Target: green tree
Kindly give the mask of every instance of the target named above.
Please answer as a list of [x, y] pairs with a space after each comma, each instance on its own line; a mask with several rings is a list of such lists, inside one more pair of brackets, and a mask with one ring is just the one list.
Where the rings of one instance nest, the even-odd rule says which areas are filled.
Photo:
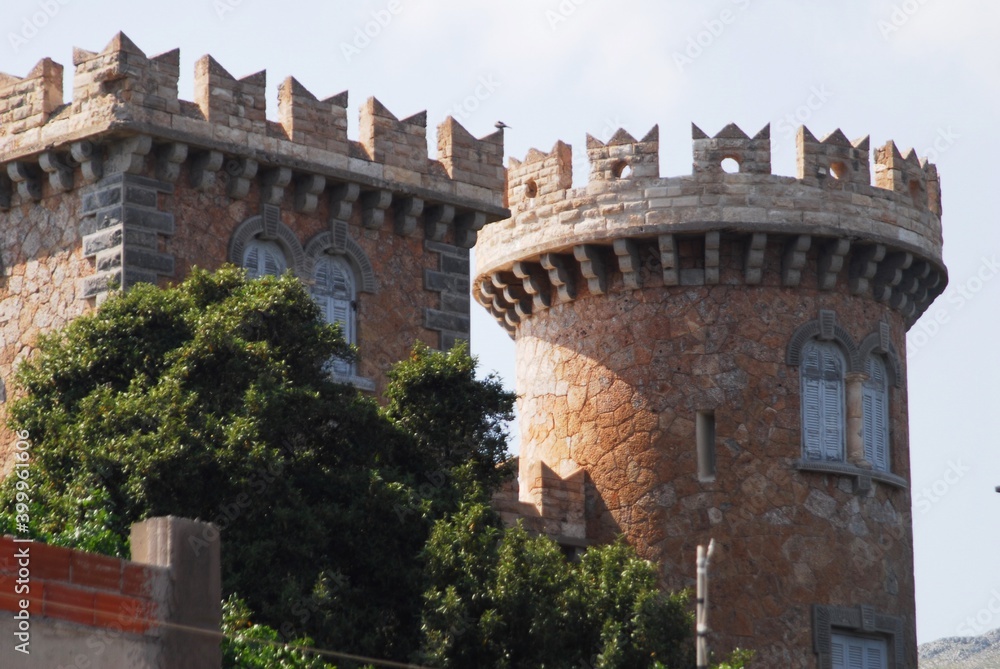
[[428, 588], [425, 594], [423, 661], [439, 667], [495, 667], [499, 669], [522, 667], [616, 669], [650, 667], [657, 661], [674, 668], [692, 666], [692, 615], [686, 594], [667, 595], [658, 590], [655, 566], [641, 559], [624, 543], [589, 548], [577, 562], [569, 561], [555, 542], [543, 537], [531, 537], [520, 527], [504, 531], [495, 513], [482, 501], [465, 502], [458, 512], [436, 524], [427, 547]]
[[[444, 355], [418, 347], [392, 384], [390, 408], [384, 411], [352, 388], [332, 382], [324, 367], [332, 357], [353, 355], [335, 327], [322, 323], [315, 303], [294, 276], [249, 280], [236, 268], [211, 273], [195, 270], [183, 283], [165, 290], [143, 284], [109, 299], [98, 310], [41, 339], [37, 354], [19, 368], [18, 381], [26, 395], [11, 406], [11, 424], [29, 432], [33, 446], [32, 530], [38, 540], [123, 556], [127, 554], [129, 524], [147, 517], [170, 514], [213, 521], [222, 528], [224, 591], [242, 596], [262, 623], [271, 625], [286, 638], [308, 634], [319, 643], [362, 654], [407, 658], [418, 640], [422, 585], [420, 554], [434, 518], [450, 510], [448, 500], [457, 500], [455, 471], [483, 469], [500, 459], [501, 420], [510, 414], [514, 397], [494, 383], [474, 380], [474, 363], [464, 348]], [[411, 409], [405, 403], [442, 384], [455, 383], [456, 396], [445, 403]], [[0, 527], [13, 530], [13, 480], [0, 485]], [[458, 438], [454, 446], [433, 440]]]

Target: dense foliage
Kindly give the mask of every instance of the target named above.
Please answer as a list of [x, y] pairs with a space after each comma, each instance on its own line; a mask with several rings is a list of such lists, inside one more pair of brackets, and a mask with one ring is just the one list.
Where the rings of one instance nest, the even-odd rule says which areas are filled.
[[[385, 408], [328, 376], [330, 358], [354, 355], [334, 326], [326, 325], [304, 287], [292, 276], [249, 280], [236, 268], [194, 272], [180, 285], [164, 290], [142, 284], [107, 300], [99, 310], [40, 340], [38, 353], [20, 367], [17, 379], [23, 395], [10, 407], [11, 425], [29, 432], [32, 445], [32, 532], [37, 540], [121, 556], [127, 555], [129, 525], [148, 516], [173, 515], [210, 520], [222, 529], [224, 594], [241, 598], [227, 603], [227, 667], [323, 667], [283, 643], [310, 638], [321, 648], [404, 661], [417, 658], [441, 667], [645, 667], [660, 661], [673, 668], [689, 665], [690, 608], [683, 597], [659, 594], [654, 569], [622, 544], [588, 551], [578, 563], [566, 560], [554, 542], [503, 529], [487, 501], [507, 474], [505, 423], [512, 418], [514, 397], [494, 378], [476, 379], [476, 363], [463, 346], [442, 354], [419, 345], [390, 372]], [[0, 530], [13, 530], [13, 478], [0, 484]]]
[[492, 510], [483, 503], [468, 503], [446, 521], [437, 523], [427, 548], [428, 589], [425, 594], [423, 661], [434, 667], [492, 667], [510, 669], [519, 667], [620, 669], [651, 666], [656, 660], [674, 668], [692, 665], [692, 617], [686, 594], [667, 596], [658, 590], [655, 566], [638, 558], [632, 549], [622, 543], [588, 549], [578, 561], [568, 561], [558, 545], [546, 538], [530, 537], [521, 527], [504, 531]]

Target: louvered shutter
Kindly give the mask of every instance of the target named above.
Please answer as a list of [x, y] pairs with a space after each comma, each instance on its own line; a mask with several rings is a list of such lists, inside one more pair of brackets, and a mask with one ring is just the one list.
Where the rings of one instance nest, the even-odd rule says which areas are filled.
[[802, 372], [802, 426], [804, 438], [805, 457], [810, 460], [821, 460], [823, 455], [823, 437], [821, 428], [822, 420], [822, 394], [820, 350], [815, 346], [807, 346], [803, 353]]
[[832, 658], [832, 669], [847, 669], [846, 658], [846, 648], [844, 639], [835, 635], [832, 639], [832, 650], [831, 654]]
[[865, 647], [862, 640], [847, 640], [847, 665], [848, 669], [865, 669], [864, 654], [865, 656]]
[[244, 254], [243, 267], [248, 271], [248, 275], [252, 278], [256, 278], [260, 277], [258, 263], [259, 265], [259, 251], [258, 247], [255, 243], [251, 243]]
[[801, 381], [802, 420], [804, 456], [810, 460], [842, 461], [844, 436], [844, 384], [843, 375], [844, 365], [842, 356], [835, 345], [812, 341], [805, 346], [802, 354]]
[[[354, 312], [352, 305], [354, 294], [353, 276], [349, 267], [339, 258], [325, 257], [316, 262], [314, 296], [319, 304], [326, 322], [339, 324], [345, 341], [350, 344], [356, 343]], [[345, 376], [353, 374], [352, 365], [342, 360], [337, 359], [332, 361], [332, 367], [335, 374]]]
[[838, 634], [833, 634], [831, 638], [831, 663], [832, 669], [887, 669], [887, 643], [881, 639], [869, 639]]
[[825, 345], [822, 350], [823, 362], [823, 392], [822, 396], [823, 418], [823, 453], [824, 459], [832, 461], [843, 461], [844, 410], [844, 384], [841, 360], [838, 352], [834, 345]]
[[865, 663], [863, 669], [886, 669], [887, 666], [885, 648], [884, 643], [872, 640], [866, 644]]
[[262, 275], [279, 276], [283, 270], [282, 264], [277, 257], [273, 249], [267, 248], [262, 249], [263, 260]]
[[866, 370], [868, 377], [863, 386], [863, 421], [865, 456], [875, 469], [887, 472], [889, 468], [888, 409], [888, 387], [885, 366], [881, 359], [873, 356], [866, 361]]

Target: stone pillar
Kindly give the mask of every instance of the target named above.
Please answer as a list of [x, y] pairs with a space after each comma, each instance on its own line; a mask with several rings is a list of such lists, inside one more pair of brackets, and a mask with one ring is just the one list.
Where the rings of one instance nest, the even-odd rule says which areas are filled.
[[847, 432], [846, 434], [847, 462], [865, 468], [871, 468], [871, 464], [865, 459], [863, 439], [863, 418], [862, 405], [863, 385], [866, 375], [862, 373], [849, 373], [845, 375], [846, 415]]
[[170, 589], [161, 602], [164, 625], [162, 636], [163, 651], [160, 666], [166, 669], [220, 669], [222, 662], [221, 643], [221, 575], [219, 530], [209, 523], [173, 517], [158, 517], [131, 526], [132, 561], [169, 568]]

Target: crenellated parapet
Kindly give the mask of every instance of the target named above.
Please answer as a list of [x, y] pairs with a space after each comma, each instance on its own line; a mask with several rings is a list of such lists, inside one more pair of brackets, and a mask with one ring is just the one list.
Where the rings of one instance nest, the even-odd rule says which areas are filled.
[[[839, 129], [819, 140], [804, 126], [797, 135], [798, 176], [772, 175], [769, 127], [750, 137], [734, 124], [711, 137], [693, 125], [693, 174], [660, 178], [657, 128], [638, 141], [621, 129], [606, 144], [587, 137], [591, 177], [588, 185], [572, 188], [572, 147], [560, 141], [548, 154], [532, 149], [524, 161], [510, 159], [507, 195], [511, 218], [488, 226], [479, 236], [474, 296], [514, 336], [520, 323], [531, 314], [585, 295], [640, 288], [644, 285], [685, 286], [733, 283], [811, 286], [827, 292], [839, 286], [855, 295], [868, 295], [899, 310], [911, 324], [944, 288], [947, 276], [942, 260], [940, 186], [936, 168], [909, 151], [904, 156], [891, 141], [875, 152], [875, 184], [871, 183], [869, 138], [850, 141]], [[733, 159], [740, 168], [733, 174], [723, 169], [724, 160]], [[737, 257], [739, 272], [730, 271]]]
[[[479, 227], [504, 217], [503, 130], [478, 140], [450, 117], [438, 127], [438, 159], [428, 157], [425, 112], [400, 120], [375, 98], [367, 99], [360, 112], [360, 138], [356, 141], [347, 138], [346, 92], [321, 100], [291, 76], [280, 84], [276, 120], [268, 120], [265, 71], [237, 79], [210, 55], [196, 62], [193, 101], [178, 98], [179, 50], [149, 57], [121, 32], [101, 52], [74, 49], [73, 100], [63, 101], [63, 66], [45, 58], [23, 78], [0, 74], [0, 210], [40, 199], [51, 191], [63, 192], [91, 184], [114, 173], [148, 175], [173, 184], [186, 166], [192, 188], [208, 191], [217, 180], [226, 181], [230, 198], [243, 199], [256, 181], [267, 204], [279, 204], [285, 196], [298, 211], [310, 211], [322, 197], [329, 197], [338, 208], [361, 207], [366, 227], [380, 227], [386, 211], [398, 211], [396, 231], [407, 236], [420, 228], [433, 241], [448, 239], [466, 248], [474, 243]], [[353, 199], [342, 195], [357, 190]]]

